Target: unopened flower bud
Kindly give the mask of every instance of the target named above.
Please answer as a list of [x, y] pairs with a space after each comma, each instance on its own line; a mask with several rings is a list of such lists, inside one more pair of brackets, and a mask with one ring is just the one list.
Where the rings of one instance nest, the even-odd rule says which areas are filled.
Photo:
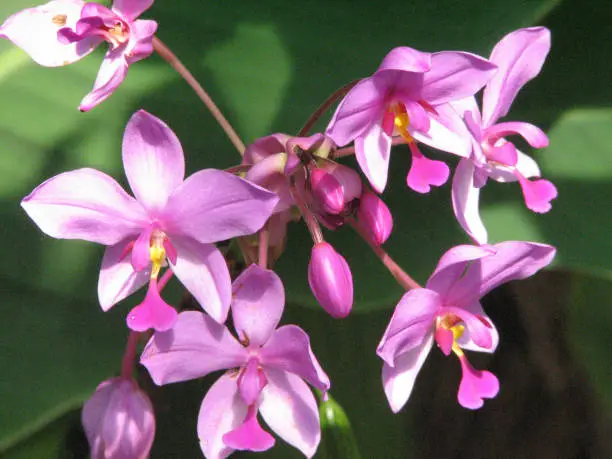
[[149, 456], [155, 433], [155, 419], [152, 405], [148, 397], [137, 385], [135, 381], [121, 378], [113, 378], [100, 384], [91, 398], [85, 403], [82, 413], [82, 422], [90, 447], [90, 452], [92, 459], [115, 459], [136, 458], [143, 459]]
[[360, 197], [362, 193], [362, 183], [360, 175], [352, 168], [330, 161], [324, 161], [320, 167], [333, 176], [340, 184], [344, 194], [344, 202], [347, 203]]
[[328, 243], [324, 242], [319, 242], [313, 248], [308, 271], [308, 278], [311, 289], [316, 299], [327, 312], [332, 316], [336, 318], [344, 318], [350, 313], [353, 302], [353, 283], [351, 271], [345, 259]]
[[341, 184], [333, 176], [322, 169], [316, 168], [310, 172], [310, 184], [313, 196], [325, 212], [332, 214], [339, 214], [344, 208], [344, 195]]
[[366, 191], [361, 198], [357, 212], [357, 216], [362, 226], [369, 234], [375, 244], [380, 245], [384, 243], [390, 235], [393, 228], [393, 219], [390, 210], [382, 200], [374, 192]]

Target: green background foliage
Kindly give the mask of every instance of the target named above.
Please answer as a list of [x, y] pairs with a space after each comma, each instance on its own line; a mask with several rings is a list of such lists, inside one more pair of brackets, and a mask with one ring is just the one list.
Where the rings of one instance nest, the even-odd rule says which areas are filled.
[[[605, 18], [611, 11], [608, 1], [588, 9], [578, 0], [498, 2], [480, 0], [415, 2], [350, 0], [296, 2], [231, 0], [158, 0], [145, 16], [159, 21], [159, 36], [196, 75], [247, 142], [273, 131], [295, 133], [320, 102], [344, 83], [372, 72], [386, 51], [403, 44], [427, 51], [450, 49], [467, 50], [487, 56], [499, 38], [518, 27], [545, 25], [552, 29], [553, 49], [540, 77], [522, 91], [508, 119], [531, 121], [548, 129], [551, 147], [534, 153], [545, 175], [557, 185], [560, 194], [549, 214], [536, 216], [522, 206], [518, 185], [490, 184], [483, 193], [483, 215], [493, 241], [525, 239], [552, 243], [560, 248], [556, 266], [576, 272], [571, 304], [573, 343], [596, 382], [596, 388], [609, 406], [612, 399], [609, 355], [611, 260], [612, 100]], [[85, 115], [76, 110], [80, 99], [91, 89], [102, 55], [101, 49], [77, 64], [57, 69], [40, 68], [6, 40], [0, 43], [0, 240], [0, 368], [0, 455], [7, 458], [62, 457], [78, 420], [78, 408], [100, 381], [117, 373], [127, 333], [123, 320], [128, 308], [142, 297], [142, 292], [104, 315], [96, 303], [96, 279], [103, 248], [79, 241], [63, 241], [46, 238], [23, 214], [18, 202], [45, 178], [78, 167], [97, 167], [125, 183], [120, 158], [121, 134], [130, 115], [141, 107], [166, 121], [182, 140], [190, 173], [204, 167], [228, 167], [240, 158], [187, 85], [156, 55], [133, 66], [123, 86], [106, 102]], [[288, 293], [288, 320], [297, 321], [312, 335], [314, 350], [333, 379], [335, 397], [347, 411], [363, 457], [406, 457], [410, 448], [407, 420], [390, 414], [380, 387], [380, 366], [373, 351], [401, 291], [361, 241], [347, 229], [328, 236], [353, 267], [357, 314], [344, 321], [333, 321], [317, 309], [305, 278], [311, 242], [303, 226], [292, 224], [286, 254], [277, 264]], [[408, 192], [404, 183], [410, 157], [399, 149], [392, 159], [392, 180], [385, 197], [395, 216], [395, 230], [386, 248], [417, 280], [425, 280], [441, 254], [452, 245], [467, 242], [451, 212], [449, 184], [424, 196]], [[155, 457], [198, 457], [195, 423], [205, 384], [197, 382], [155, 390], [166, 408], [159, 415]], [[0, 6], [0, 18], [37, 3], [24, 0], [4, 0]], [[268, 457], [294, 457], [295, 451], [278, 447]], [[328, 448], [323, 446], [319, 457], [333, 457]], [[324, 433], [324, 443], [334, 436]]]

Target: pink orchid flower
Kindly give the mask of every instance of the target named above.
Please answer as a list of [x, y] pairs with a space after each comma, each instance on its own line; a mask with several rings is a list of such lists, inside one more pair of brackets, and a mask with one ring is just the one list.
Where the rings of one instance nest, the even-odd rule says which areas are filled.
[[67, 65], [83, 58], [104, 41], [109, 42], [109, 49], [102, 63], [92, 91], [82, 100], [79, 109], [86, 112], [109, 97], [125, 78], [129, 65], [147, 57], [153, 52], [152, 40], [158, 24], [152, 20], [137, 20], [138, 16], [151, 7], [153, 0], [115, 0], [111, 9], [96, 3], [89, 3], [79, 0], [55, 0], [38, 7], [26, 9], [9, 17], [0, 28], [0, 37], [8, 39], [28, 53], [38, 64], [51, 67]]
[[150, 288], [144, 303], [128, 315], [129, 328], [140, 331], [150, 328], [161, 330], [170, 328], [176, 319], [176, 311], [160, 299], [157, 284], [157, 276], [168, 261], [173, 272], [208, 313], [218, 322], [225, 322], [231, 299], [231, 280], [225, 259], [213, 243], [257, 232], [269, 217], [278, 200], [275, 194], [228, 173], [212, 169], [201, 170], [184, 180], [185, 168], [183, 150], [177, 137], [162, 121], [142, 110], [133, 115], [127, 124], [123, 141], [123, 162], [128, 181], [136, 199], [128, 195], [115, 180], [100, 171], [86, 168], [63, 173], [47, 180], [22, 201], [22, 206], [43, 232], [55, 238], [87, 240], [108, 246], [103, 257], [98, 286], [99, 303], [105, 311], [147, 283]]
[[353, 87], [339, 105], [325, 133], [340, 147], [354, 141], [357, 161], [373, 187], [379, 193], [383, 191], [387, 182], [392, 136], [401, 135], [411, 148], [413, 160], [407, 179], [408, 186], [418, 192], [427, 193], [432, 185], [439, 186], [446, 182], [449, 174], [448, 167], [442, 162], [429, 160], [418, 150], [415, 140], [439, 149], [465, 157], [469, 156], [470, 150], [469, 139], [456, 134], [452, 127], [457, 121], [448, 118], [458, 116], [443, 107], [446, 103], [473, 95], [485, 85], [495, 71], [495, 66], [485, 59], [468, 53], [447, 51], [430, 54], [407, 47], [399, 47], [392, 50], [384, 59], [376, 72]]
[[548, 147], [548, 139], [544, 132], [534, 125], [523, 122], [496, 122], [507, 114], [519, 90], [539, 73], [550, 48], [550, 31], [543, 26], [516, 30], [505, 36], [493, 49], [490, 59], [500, 69], [484, 89], [482, 117], [473, 96], [453, 104], [463, 117], [473, 139], [473, 152], [470, 158], [461, 160], [455, 172], [452, 189], [453, 207], [458, 220], [467, 233], [477, 242], [483, 244], [487, 242], [487, 233], [479, 213], [479, 192], [489, 178], [501, 182], [519, 181], [526, 205], [531, 210], [538, 213], [548, 212], [551, 207], [550, 201], [557, 197], [557, 190], [549, 180], [527, 180], [541, 175], [538, 166], [534, 160], [520, 151], [504, 137], [511, 135], [520, 135], [534, 148]]
[[509, 241], [490, 246], [457, 246], [445, 253], [425, 287], [408, 291], [401, 299], [377, 349], [377, 354], [384, 361], [382, 375], [384, 390], [392, 410], [397, 413], [409, 399], [417, 376], [435, 341], [445, 355], [455, 354], [459, 359], [463, 373], [458, 392], [458, 401], [464, 408], [477, 409], [483, 405], [483, 398], [495, 397], [499, 389], [499, 382], [491, 372], [475, 370], [470, 364], [463, 350], [494, 352], [498, 342], [498, 333], [491, 321], [484, 312], [479, 302], [480, 298], [500, 284], [513, 280], [527, 278], [551, 262], [555, 254], [555, 248], [543, 244]]
[[212, 385], [203, 400], [198, 419], [198, 435], [203, 453], [207, 459], [225, 458], [235, 450], [265, 451], [274, 445], [274, 438], [259, 425], [257, 418], [258, 411], [270, 428], [280, 437], [310, 458], [314, 455], [320, 440], [320, 426], [316, 400], [304, 380], [323, 392], [329, 390], [330, 382], [311, 350], [308, 335], [296, 325], [286, 325], [276, 329], [284, 308], [285, 296], [282, 282], [276, 274], [252, 264], [234, 281], [233, 290], [232, 315], [237, 338], [223, 325], [218, 324], [203, 313], [189, 311], [181, 313], [174, 328], [167, 332], [155, 333], [142, 354], [141, 362], [148, 370], [155, 383], [159, 385], [199, 378], [217, 370], [230, 369]]

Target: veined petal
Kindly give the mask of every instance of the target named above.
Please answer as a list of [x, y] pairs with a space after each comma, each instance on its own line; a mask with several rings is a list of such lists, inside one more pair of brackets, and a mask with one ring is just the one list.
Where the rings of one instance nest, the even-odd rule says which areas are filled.
[[308, 387], [298, 376], [282, 371], [271, 369], [266, 369], [266, 375], [268, 379], [268, 384], [262, 392], [260, 412], [264, 420], [275, 433], [285, 441], [300, 450], [306, 457], [311, 458], [316, 452], [320, 439], [320, 423], [316, 400]]
[[190, 238], [172, 235], [170, 238], [178, 253], [176, 264], [170, 266], [177, 277], [209, 315], [219, 323], [223, 323], [227, 316], [231, 300], [231, 280], [226, 261], [220, 251], [213, 244], [202, 244]]
[[436, 292], [421, 288], [406, 292], [401, 299], [395, 309], [392, 317], [377, 348], [377, 355], [390, 366], [395, 366], [397, 359], [402, 355], [420, 346], [432, 332], [434, 325], [434, 319], [436, 312], [442, 305], [440, 297]]
[[149, 56], [153, 53], [153, 38], [158, 26], [157, 22], [153, 20], [137, 20], [131, 25], [130, 32], [130, 40], [128, 46], [125, 51], [125, 59], [130, 65]]
[[384, 132], [381, 122], [375, 122], [359, 137], [355, 141], [355, 154], [360, 167], [372, 186], [378, 193], [382, 193], [386, 187], [391, 149], [392, 138]]
[[354, 87], [349, 91], [338, 107], [331, 120], [325, 132], [339, 147], [345, 146], [359, 137], [362, 136], [372, 123], [380, 123], [382, 119], [385, 101], [384, 98], [386, 88], [376, 83], [373, 78], [367, 78], [362, 80]]
[[112, 306], [124, 299], [145, 285], [149, 280], [150, 273], [147, 269], [139, 272], [134, 271], [129, 254], [125, 254], [126, 248], [131, 241], [128, 238], [116, 244], [106, 248], [102, 261], [98, 284], [98, 296], [101, 307], [105, 311], [109, 310]]
[[130, 21], [132, 21], [142, 14], [145, 11], [149, 9], [152, 5], [154, 0], [114, 0], [112, 9], [119, 14]]
[[102, 63], [92, 90], [89, 94], [84, 97], [80, 104], [79, 109], [84, 112], [89, 110], [99, 104], [110, 96], [115, 89], [120, 85], [127, 75], [128, 65], [123, 55], [118, 52], [110, 50], [106, 55]]
[[210, 317], [198, 311], [186, 311], [179, 314], [177, 321], [172, 329], [164, 332], [156, 332], [146, 346], [141, 356], [141, 364], [147, 368], [154, 382], [158, 385], [162, 385], [199, 378], [218, 370], [238, 367], [247, 362], [247, 351], [224, 326], [217, 323]]
[[387, 70], [393, 70], [405, 72], [409, 72], [422, 73], [430, 71], [431, 65], [431, 53], [422, 52], [412, 48], [404, 46], [405, 47], [397, 47], [391, 50], [384, 58], [376, 72]]
[[[464, 272], [468, 263], [486, 257], [493, 256], [496, 252], [495, 247], [485, 246], [459, 245], [448, 250], [441, 258], [434, 272], [427, 281], [426, 288], [437, 292], [441, 295], [443, 304], [450, 304], [454, 302], [446, 300], [452, 293]], [[471, 292], [477, 294], [478, 291], [477, 286], [472, 286], [476, 289]]]
[[393, 367], [385, 363], [383, 364], [382, 375], [383, 388], [389, 404], [394, 413], [398, 413], [408, 400], [411, 394], [418, 373], [422, 367], [426, 358], [431, 350], [434, 338], [431, 332], [425, 340], [418, 346], [398, 357]]
[[330, 387], [330, 382], [328, 377], [321, 367], [318, 361], [311, 350], [309, 337], [302, 329], [294, 325], [286, 325], [277, 329], [272, 335], [265, 345], [259, 350], [260, 361], [268, 375], [268, 369], [272, 368], [293, 373], [299, 376], [321, 391], [326, 392]]
[[517, 30], [506, 35], [493, 49], [490, 60], [498, 66], [499, 70], [487, 85], [483, 94], [483, 118], [484, 126], [491, 126], [498, 119], [507, 114], [514, 99], [521, 88], [539, 73], [550, 49], [550, 31], [544, 27], [531, 27]]
[[458, 307], [464, 307], [473, 303], [497, 286], [510, 281], [529, 277], [544, 267], [550, 264], [556, 253], [556, 249], [549, 245], [531, 242], [515, 241], [507, 241], [491, 246], [496, 252], [492, 255], [478, 259], [471, 263], [462, 277], [454, 284], [445, 297], [445, 304], [451, 304]]
[[471, 112], [474, 120], [478, 125], [481, 125], [482, 121], [480, 110], [474, 96], [471, 96], [451, 102], [451, 105], [462, 119], [467, 111]]
[[0, 27], [0, 38], [7, 38], [31, 56], [34, 61], [43, 66], [53, 67], [66, 65], [76, 61], [91, 53], [103, 39], [99, 37], [89, 37], [77, 43], [65, 44], [58, 40], [58, 31], [65, 27], [73, 28], [80, 18], [82, 9], [86, 2], [79, 0], [54, 0], [38, 7], [26, 9], [12, 15]]
[[210, 243], [229, 239], [254, 233], [260, 229], [271, 215], [278, 200], [277, 195], [226, 172], [213, 169], [200, 170], [187, 178], [170, 198], [164, 211], [165, 229], [170, 232], [188, 236], [202, 243]]
[[63, 239], [81, 239], [106, 245], [113, 245], [128, 237], [138, 235], [142, 227], [148, 224], [147, 217], [142, 206], [122, 189], [116, 181], [109, 176], [97, 170], [85, 168], [63, 173], [49, 179], [37, 187], [28, 196], [23, 199], [21, 205], [42, 231], [52, 237]]
[[481, 219], [479, 211], [479, 197], [480, 189], [474, 186], [474, 180], [475, 166], [470, 160], [462, 159], [457, 166], [453, 179], [452, 188], [452, 202], [455, 215], [459, 223], [469, 236], [478, 244], [486, 244], [488, 239], [487, 231]]
[[240, 339], [248, 339], [250, 345], [259, 347], [266, 343], [274, 331], [281, 317], [285, 303], [285, 292], [280, 278], [273, 271], [264, 269], [253, 263], [234, 281], [232, 288], [233, 292], [232, 309], [232, 316], [235, 329]]
[[198, 416], [197, 432], [202, 452], [207, 459], [224, 459], [235, 450], [225, 445], [222, 439], [224, 435], [239, 426], [245, 418], [248, 408], [241, 399], [238, 393], [235, 374], [226, 373], [217, 380], [211, 387], [204, 398]]
[[444, 51], [431, 54], [431, 70], [424, 74], [423, 86], [421, 90], [421, 98], [433, 106], [475, 95], [489, 81], [496, 71], [496, 65], [479, 56], [464, 52]]
[[427, 132], [418, 131], [409, 126], [408, 131], [414, 139], [431, 147], [466, 158], [470, 156], [472, 149], [471, 137], [469, 137], [463, 132], [458, 132], [444, 124], [440, 118], [430, 115], [430, 126]]
[[128, 121], [123, 138], [122, 157], [127, 179], [136, 198], [152, 214], [158, 213], [165, 205], [168, 199], [184, 180], [185, 168], [184, 154], [180, 142], [174, 133], [164, 122], [143, 110], [138, 110]]

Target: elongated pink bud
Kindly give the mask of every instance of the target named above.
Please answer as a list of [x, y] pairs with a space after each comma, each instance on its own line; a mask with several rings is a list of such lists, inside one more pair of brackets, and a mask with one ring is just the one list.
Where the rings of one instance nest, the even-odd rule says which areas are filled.
[[325, 212], [332, 214], [339, 214], [344, 208], [344, 193], [342, 187], [336, 178], [322, 169], [316, 168], [310, 172], [310, 184], [313, 196]]
[[336, 318], [343, 318], [349, 315], [352, 308], [353, 300], [353, 283], [351, 271], [346, 260], [328, 243], [323, 242], [316, 244], [313, 248], [308, 271], [308, 278], [311, 289], [316, 299], [327, 312], [332, 316]]
[[362, 183], [360, 175], [352, 168], [330, 161], [326, 161], [320, 167], [333, 176], [341, 185], [344, 195], [344, 202], [347, 203], [361, 196], [362, 192]]
[[362, 195], [357, 213], [359, 221], [363, 227], [370, 235], [374, 243], [378, 245], [382, 244], [387, 240], [391, 233], [393, 228], [393, 219], [390, 210], [382, 200], [374, 192], [368, 191]]
[[135, 381], [118, 378], [114, 378], [101, 383], [90, 399], [85, 403], [82, 413], [82, 422], [90, 447], [90, 452], [92, 459], [100, 459], [141, 458], [148, 457], [155, 436], [155, 419], [152, 405], [148, 397], [137, 385]]

